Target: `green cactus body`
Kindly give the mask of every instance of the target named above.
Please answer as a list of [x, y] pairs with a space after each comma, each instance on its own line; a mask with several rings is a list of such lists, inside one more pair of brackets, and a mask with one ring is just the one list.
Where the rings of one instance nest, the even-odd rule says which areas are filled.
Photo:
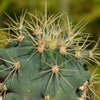
[[[91, 78], [91, 76], [88, 71], [85, 70], [84, 65], [87, 69], [86, 60], [91, 58], [90, 57], [90, 52], [86, 50], [82, 49], [83, 48], [85, 48], [85, 38], [81, 41], [79, 40], [83, 38], [79, 35], [81, 34], [73, 33], [72, 35], [72, 39], [70, 39], [68, 34], [66, 32], [63, 36], [63, 32], [59, 31], [59, 25], [55, 25], [56, 18], [51, 17], [51, 21], [49, 18], [46, 22], [41, 22], [41, 20], [37, 18], [36, 17], [37, 22], [33, 27], [30, 23], [26, 22], [26, 27], [22, 26], [19, 30], [15, 30], [16, 33], [17, 31], [17, 38], [16, 40], [12, 39], [8, 44], [9, 44], [9, 48], [6, 48], [0, 49], [0, 76], [3, 80], [3, 81], [0, 86], [6, 86], [5, 90], [1, 88], [0, 89], [5, 100], [78, 100], [77, 96], [81, 95], [82, 94], [79, 90], [78, 92], [79, 87], [83, 85], [85, 82]], [[83, 41], [82, 45], [79, 45], [78, 43], [82, 42]], [[81, 49], [76, 48], [77, 44]], [[30, 16], [34, 18], [34, 15]], [[35, 34], [30, 34], [33, 32]], [[74, 34], [78, 34], [76, 35], [74, 37]]]

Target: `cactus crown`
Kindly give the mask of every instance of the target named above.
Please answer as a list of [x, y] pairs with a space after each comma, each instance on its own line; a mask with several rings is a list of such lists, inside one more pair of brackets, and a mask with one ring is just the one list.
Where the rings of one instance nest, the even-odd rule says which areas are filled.
[[[51, 15], [53, 16], [48, 17], [46, 12], [45, 16], [44, 16], [40, 14], [39, 17], [34, 15], [35, 14], [28, 13], [30, 18], [30, 20], [25, 20], [25, 12], [20, 18], [20, 22], [17, 22], [9, 17], [12, 21], [13, 24], [8, 24], [10, 30], [14, 32], [14, 34], [9, 33], [5, 33], [11, 38], [7, 39], [9, 47], [7, 48], [0, 49], [0, 76], [3, 80], [3, 81], [0, 86], [1, 95], [7, 100], [34, 100], [47, 100], [78, 100], [79, 95], [80, 91], [78, 91], [80, 86], [81, 86], [87, 81], [91, 78], [91, 76], [87, 70], [88, 66], [87, 67], [86, 62], [92, 61], [98, 64], [100, 64], [98, 60], [99, 59], [98, 55], [100, 55], [99, 51], [96, 49], [99, 42], [99, 40], [96, 44], [92, 50], [87, 50], [87, 47], [93, 43], [93, 42], [89, 40], [89, 36], [86, 35], [88, 34], [82, 34], [84, 23], [80, 22], [73, 28], [67, 16], [67, 27], [64, 27], [60, 26], [60, 21], [63, 14], [58, 14], [55, 16]], [[78, 25], [81, 23], [80, 27]], [[66, 32], [65, 34], [65, 30], [67, 30]]]

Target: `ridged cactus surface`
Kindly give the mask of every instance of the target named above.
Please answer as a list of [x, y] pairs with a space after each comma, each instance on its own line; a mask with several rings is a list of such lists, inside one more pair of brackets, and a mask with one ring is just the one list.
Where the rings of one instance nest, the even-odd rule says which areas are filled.
[[[88, 73], [88, 68], [87, 64], [88, 60], [95, 62], [99, 64], [97, 57], [98, 52], [94, 53], [96, 49], [98, 43], [96, 44], [92, 50], [87, 50], [87, 47], [92, 43], [89, 39], [89, 38], [88, 34], [83, 34], [82, 32], [84, 24], [80, 22], [74, 27], [70, 24], [68, 17], [66, 23], [68, 23], [66, 27], [61, 26], [59, 22], [62, 22], [61, 17], [63, 15], [59, 15], [47, 17], [41, 16], [39, 17], [29, 13], [30, 19], [28, 21], [24, 19], [25, 15], [24, 15], [20, 18], [20, 22], [15, 22], [12, 18], [12, 24], [8, 24], [8, 25], [10, 29], [10, 33], [5, 32], [5, 34], [9, 36], [9, 38], [5, 40], [7, 45], [8, 46], [0, 50], [0, 76], [2, 81], [0, 85], [0, 89], [1, 93], [0, 93], [3, 97], [3, 100], [78, 100], [78, 99], [82, 94], [82, 90], [79, 89], [83, 84], [91, 78], [91, 76], [89, 72]], [[90, 99], [88, 100], [92, 100], [92, 96], [90, 91]]]

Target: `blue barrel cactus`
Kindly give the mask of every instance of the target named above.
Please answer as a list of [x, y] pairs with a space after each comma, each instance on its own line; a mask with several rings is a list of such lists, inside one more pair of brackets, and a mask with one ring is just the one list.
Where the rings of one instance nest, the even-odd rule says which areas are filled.
[[[80, 88], [83, 84], [87, 82], [89, 83], [90, 77], [91, 79], [91, 74], [89, 73], [87, 63], [92, 64], [88, 62], [90, 61], [94, 62], [100, 65], [99, 61], [99, 57], [100, 53], [97, 49], [98, 41], [94, 47], [90, 50], [87, 49], [89, 45], [91, 45], [94, 41], [89, 40], [90, 35], [86, 34], [82, 32], [85, 24], [80, 21], [77, 25], [73, 27], [72, 23], [70, 23], [68, 16], [66, 22], [62, 19], [63, 14], [57, 14], [56, 16], [52, 15], [48, 17], [46, 13], [44, 17], [41, 13], [38, 17], [38, 15], [35, 16], [34, 14], [28, 13], [29, 17], [28, 20], [25, 20], [25, 13], [20, 17], [20, 21], [16, 21], [10, 17], [9, 17], [12, 21], [12, 23], [6, 25], [8, 25], [7, 31], [4, 32], [5, 35], [8, 36], [8, 39], [2, 40], [6, 45], [1, 49], [0, 50], [0, 96], [1, 94], [3, 100], [81, 100], [80, 97], [82, 96], [83, 92]], [[84, 100], [92, 100], [92, 94], [90, 90], [89, 92], [90, 94], [89, 99], [87, 99], [87, 95]], [[65, 25], [61, 25], [64, 23], [68, 23]]]

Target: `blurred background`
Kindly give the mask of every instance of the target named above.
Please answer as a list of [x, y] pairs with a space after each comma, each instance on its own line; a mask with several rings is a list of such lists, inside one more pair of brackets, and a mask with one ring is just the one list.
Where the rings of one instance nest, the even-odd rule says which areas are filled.
[[[97, 41], [98, 37], [100, 37], [100, 0], [47, 0], [47, 3], [48, 13], [52, 14], [56, 14], [61, 11], [64, 11], [69, 13], [69, 16], [73, 23], [77, 23], [79, 21], [83, 18], [88, 19], [86, 20], [90, 23], [88, 23], [85, 28], [85, 32], [93, 33], [91, 34], [93, 35], [95, 40]], [[5, 12], [10, 16], [13, 18], [14, 18], [14, 13], [19, 17], [21, 15], [22, 11], [26, 9], [30, 12], [34, 11], [36, 9], [43, 13], [44, 13], [45, 5], [45, 0], [0, 0], [0, 27], [4, 27], [6, 25], [4, 24], [7, 20], [9, 23], [9, 18], [3, 13]], [[100, 66], [98, 66], [94, 65], [94, 68], [90, 68], [90, 72], [92, 73], [93, 72], [95, 68], [99, 67], [97, 71], [99, 74], [100, 72]], [[99, 96], [100, 96], [100, 82], [99, 84], [95, 86], [95, 88]], [[92, 100], [100, 100], [96, 98], [95, 98]]]

